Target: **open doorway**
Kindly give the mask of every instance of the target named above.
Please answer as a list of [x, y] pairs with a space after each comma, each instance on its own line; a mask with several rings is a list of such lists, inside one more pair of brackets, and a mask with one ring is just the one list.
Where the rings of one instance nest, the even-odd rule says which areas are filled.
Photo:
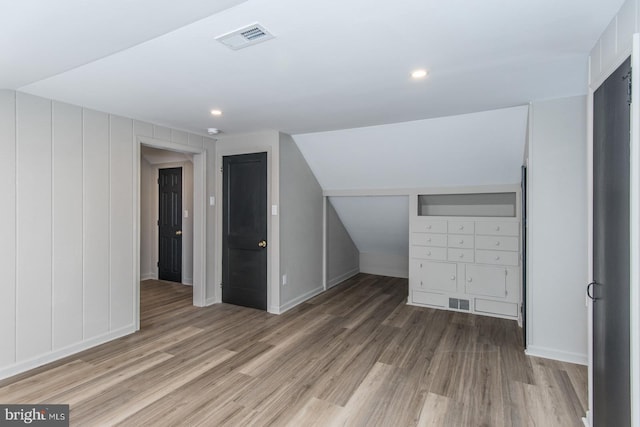
[[[172, 296], [166, 298], [156, 292], [164, 284], [164, 289], [171, 290], [188, 306], [205, 306], [207, 301], [206, 294], [206, 215], [205, 195], [206, 187], [206, 150], [202, 147], [187, 146], [147, 137], [138, 136], [138, 154], [136, 163], [138, 186], [136, 203], [138, 207], [136, 240], [140, 250], [136, 251], [139, 281], [135, 291], [137, 329], [140, 329], [140, 320], [148, 302], [156, 306], [162, 305], [163, 300], [170, 302]], [[161, 230], [160, 223], [163, 197], [175, 200], [165, 206], [171, 209], [170, 229]], [[168, 174], [168, 188], [160, 189], [160, 178]], [[162, 243], [163, 236], [168, 230], [176, 237]], [[164, 261], [160, 249], [169, 247], [170, 256]], [[166, 265], [173, 275], [165, 276]], [[167, 306], [162, 308], [171, 311], [171, 307]]]

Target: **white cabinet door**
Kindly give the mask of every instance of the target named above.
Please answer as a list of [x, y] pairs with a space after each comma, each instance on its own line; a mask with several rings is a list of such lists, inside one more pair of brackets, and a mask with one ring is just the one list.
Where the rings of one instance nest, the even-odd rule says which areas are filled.
[[434, 262], [417, 259], [412, 259], [411, 274], [410, 278], [413, 289], [418, 290], [433, 290], [449, 292], [456, 292], [457, 286], [456, 274], [457, 268], [456, 263], [439, 262]]
[[466, 287], [466, 292], [471, 294], [503, 298], [507, 297], [507, 271], [505, 268], [480, 265], [467, 265], [465, 277]]

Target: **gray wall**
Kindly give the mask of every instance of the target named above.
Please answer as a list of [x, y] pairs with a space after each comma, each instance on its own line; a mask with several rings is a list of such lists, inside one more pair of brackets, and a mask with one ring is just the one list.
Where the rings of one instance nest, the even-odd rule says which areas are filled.
[[326, 249], [326, 274], [327, 288], [332, 287], [351, 277], [359, 272], [359, 260], [360, 254], [357, 248], [343, 224], [329, 198], [327, 198], [326, 213], [326, 240], [327, 244]]
[[280, 275], [287, 275], [287, 285], [281, 285], [280, 311], [283, 311], [323, 290], [323, 194], [322, 189], [291, 136], [280, 132]]
[[532, 103], [530, 119], [531, 131], [528, 158], [529, 165], [528, 272], [528, 352], [533, 355], [582, 363], [587, 363], [587, 310], [585, 304], [585, 289], [587, 281], [587, 229], [586, 96], [572, 97]]

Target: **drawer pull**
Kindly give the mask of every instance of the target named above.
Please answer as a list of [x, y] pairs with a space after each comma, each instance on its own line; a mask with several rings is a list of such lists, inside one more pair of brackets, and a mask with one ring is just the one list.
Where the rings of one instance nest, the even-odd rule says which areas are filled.
[[500, 241], [496, 241], [495, 246], [500, 246]]
[[420, 264], [420, 268], [423, 268], [423, 264], [421, 262]]
[[464, 244], [464, 240], [460, 240], [459, 243], [460, 245]]
[[500, 231], [500, 226], [496, 226], [496, 231]]
[[464, 258], [464, 254], [462, 253], [458, 255], [460, 256], [459, 257], [460, 259]]
[[427, 254], [427, 256], [431, 256], [432, 252], [431, 254], [431, 251], [428, 251]]
[[426, 225], [428, 226], [425, 228], [430, 229], [433, 227], [431, 225]]
[[455, 278], [455, 275], [452, 275], [451, 278], [452, 281], [455, 280], [456, 276]]
[[500, 256], [496, 256], [495, 259], [497, 261], [501, 260], [500, 259]]
[[432, 238], [428, 238], [427, 241], [427, 242], [431, 242], [432, 240]]
[[420, 284], [421, 288], [423, 286], [423, 282], [421, 279]]
[[463, 230], [464, 229], [464, 225], [460, 225], [459, 228], [459, 230]]
[[467, 278], [467, 280], [470, 284], [472, 281], [472, 277], [468, 277], [470, 278]]

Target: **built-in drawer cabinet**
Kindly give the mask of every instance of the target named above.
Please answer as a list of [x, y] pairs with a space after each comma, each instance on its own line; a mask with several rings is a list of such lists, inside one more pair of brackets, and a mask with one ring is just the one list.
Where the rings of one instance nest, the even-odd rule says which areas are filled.
[[470, 294], [487, 296], [499, 298], [505, 298], [507, 295], [507, 270], [504, 268], [471, 264], [466, 266], [465, 283], [466, 292]]
[[436, 233], [447, 234], [447, 220], [435, 220], [422, 218], [418, 218], [412, 226], [414, 232]]
[[519, 254], [516, 252], [496, 251], [482, 250], [476, 250], [475, 255], [475, 262], [481, 264], [506, 265], [513, 266], [517, 266], [519, 263]]
[[519, 227], [520, 227], [518, 222], [496, 221], [478, 221], [476, 224], [476, 234], [479, 235], [511, 236], [519, 236]]
[[410, 286], [409, 303], [413, 304], [516, 319], [519, 315], [520, 297], [520, 224], [518, 220], [495, 218], [480, 218], [468, 219], [464, 217], [412, 217], [410, 231], [410, 265], [409, 280]]
[[448, 221], [448, 225], [447, 229], [449, 234], [474, 234], [474, 221], [460, 221], [456, 220], [454, 221]]
[[471, 235], [448, 235], [447, 240], [448, 244], [446, 245], [451, 248], [474, 248], [474, 237]]
[[471, 249], [452, 249], [448, 249], [447, 258], [448, 261], [457, 262], [461, 262], [474, 263], [474, 251]]
[[447, 245], [447, 235], [443, 234], [413, 232], [411, 235], [411, 245], [423, 246], [444, 247], [448, 246]]
[[432, 260], [447, 261], [447, 249], [443, 247], [430, 247], [416, 246], [412, 246], [410, 250], [410, 256], [414, 258], [419, 258], [427, 260]]
[[519, 241], [517, 237], [493, 236], [483, 236], [479, 235], [475, 237], [475, 245], [476, 249], [496, 250], [505, 251], [517, 251], [520, 249], [518, 247]]
[[455, 263], [441, 262], [434, 262], [417, 259], [411, 259], [411, 275], [410, 279], [412, 284], [412, 289], [422, 291], [432, 291], [455, 292], [457, 288], [457, 266]]

